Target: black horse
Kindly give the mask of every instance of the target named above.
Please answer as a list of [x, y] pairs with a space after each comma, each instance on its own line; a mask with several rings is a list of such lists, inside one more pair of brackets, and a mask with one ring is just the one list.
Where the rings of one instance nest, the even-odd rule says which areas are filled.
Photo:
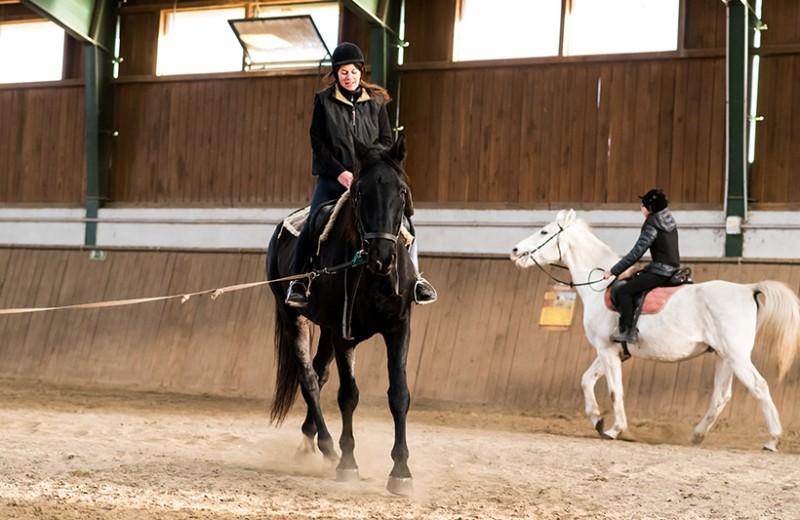
[[[339, 444], [342, 454], [337, 467], [337, 480], [358, 479], [352, 427], [353, 413], [358, 403], [359, 394], [354, 375], [354, 349], [358, 344], [376, 334], [383, 335], [387, 350], [389, 383], [388, 396], [395, 427], [395, 442], [391, 453], [394, 464], [386, 487], [393, 493], [405, 494], [411, 491], [411, 474], [407, 464], [406, 417], [410, 401], [406, 376], [406, 364], [410, 334], [411, 305], [414, 300], [415, 271], [408, 252], [398, 238], [403, 218], [411, 204], [407, 178], [401, 166], [406, 153], [402, 135], [389, 151], [368, 151], [361, 159], [361, 169], [350, 188], [350, 199], [342, 206], [328, 237], [323, 243], [314, 262], [314, 269], [342, 264], [355, 258], [364, 258], [351, 268], [313, 279], [308, 307], [299, 310], [284, 304], [288, 284], [272, 284], [276, 307], [275, 341], [277, 353], [277, 381], [271, 415], [273, 422], [281, 423], [294, 403], [298, 385], [309, 409], [302, 428], [305, 449], [313, 451], [314, 435], [320, 450], [326, 458], [335, 462], [337, 455], [320, 407], [320, 390], [327, 380], [329, 363], [335, 356], [340, 380], [338, 399], [343, 425]], [[268, 279], [276, 279], [290, 274], [295, 237], [278, 226], [269, 244], [267, 263]], [[316, 241], [330, 207], [324, 207], [309, 220], [316, 251]], [[311, 361], [311, 336], [314, 323], [321, 329], [316, 355]]]

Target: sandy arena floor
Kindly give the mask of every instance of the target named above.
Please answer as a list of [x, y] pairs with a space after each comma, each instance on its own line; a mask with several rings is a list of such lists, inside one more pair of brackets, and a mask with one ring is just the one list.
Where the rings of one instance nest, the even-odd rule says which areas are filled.
[[[800, 518], [800, 456], [790, 453], [771, 454], [757, 450], [764, 438], [726, 432], [724, 425], [708, 437], [713, 446], [700, 448], [658, 442], [687, 439], [692, 424], [678, 426], [638, 424], [631, 434], [644, 442], [600, 441], [579, 416], [541, 418], [514, 416], [486, 410], [434, 410], [423, 403], [411, 412], [409, 426], [410, 464], [415, 476], [415, 494], [410, 498], [394, 497], [383, 489], [391, 463], [392, 426], [387, 409], [378, 403], [365, 403], [356, 414], [356, 454], [363, 480], [355, 484], [335, 483], [332, 470], [319, 455], [296, 459], [301, 417], [295, 413], [279, 430], [268, 425], [265, 402], [140, 393], [75, 391], [31, 385], [1, 383], [0, 388], [0, 518], [29, 519], [278, 519], [335, 518], [339, 519], [418, 518], [438, 519], [507, 518], [667, 518], [681, 519], [704, 518]], [[339, 429], [338, 411], [327, 405], [328, 420], [336, 436]], [[783, 447], [798, 452], [797, 433], [790, 435]]]

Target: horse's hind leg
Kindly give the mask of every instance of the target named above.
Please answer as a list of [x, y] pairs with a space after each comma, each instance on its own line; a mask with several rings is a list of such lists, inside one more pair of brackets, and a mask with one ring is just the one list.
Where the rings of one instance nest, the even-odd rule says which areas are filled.
[[317, 432], [317, 445], [325, 457], [330, 460], [335, 460], [337, 457], [332, 438], [328, 430], [323, 417], [320, 402], [320, 382], [317, 373], [314, 369], [310, 355], [310, 346], [311, 324], [306, 318], [298, 317], [297, 319], [299, 332], [295, 346], [300, 366], [299, 380], [302, 394], [308, 406], [308, 415], [312, 416]]
[[596, 399], [595, 388], [597, 381], [603, 374], [604, 369], [602, 359], [598, 356], [584, 373], [581, 380], [581, 385], [584, 393], [585, 403], [585, 412], [599, 433], [603, 434], [603, 422], [600, 409]]
[[337, 398], [342, 418], [342, 431], [340, 439], [340, 448], [342, 453], [337, 470], [337, 480], [358, 480], [358, 467], [354, 457], [353, 414], [358, 404], [359, 398], [359, 391], [355, 381], [354, 373], [355, 353], [354, 347], [350, 345], [339, 345], [336, 349], [336, 359], [340, 385]]
[[627, 428], [627, 421], [624, 406], [622, 372], [622, 368], [618, 347], [603, 348], [599, 355], [602, 360], [610, 396], [612, 400], [614, 413], [614, 423], [612, 428], [601, 434], [605, 437], [615, 439]]
[[[322, 328], [318, 344], [317, 351], [314, 357], [312, 365], [317, 377], [320, 392], [327, 381], [329, 376], [329, 366], [333, 358], [333, 345], [329, 330]], [[317, 433], [317, 425], [315, 420], [313, 403], [307, 404], [308, 408], [306, 418], [302, 426], [302, 431], [304, 435], [304, 439], [300, 449], [302, 453], [314, 453], [314, 439]]]
[[777, 451], [777, 447], [782, 430], [778, 412], [771, 398], [768, 384], [749, 358], [742, 358], [731, 361], [732, 367], [736, 376], [744, 386], [748, 389], [755, 399], [759, 401], [765, 418], [770, 436], [768, 442], [764, 445], [764, 449], [771, 451]]
[[704, 440], [705, 436], [714, 424], [730, 399], [732, 395], [733, 370], [730, 364], [725, 360], [718, 356], [715, 363], [714, 386], [708, 410], [704, 416], [696, 426], [693, 433], [692, 442], [698, 444]]

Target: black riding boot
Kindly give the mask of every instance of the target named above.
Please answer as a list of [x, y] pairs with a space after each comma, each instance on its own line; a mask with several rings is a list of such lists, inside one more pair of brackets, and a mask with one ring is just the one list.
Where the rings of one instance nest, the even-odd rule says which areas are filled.
[[[309, 253], [308, 252], [308, 227], [304, 226], [297, 240], [295, 247], [293, 259], [293, 267], [291, 273], [294, 275], [304, 273], [307, 269]], [[286, 305], [297, 308], [303, 308], [307, 306], [308, 302], [309, 289], [303, 279], [290, 282], [285, 301]]]
[[617, 307], [620, 313], [619, 327], [617, 332], [613, 333], [610, 339], [615, 342], [620, 343], [635, 343], [638, 339], [638, 331], [632, 326], [634, 309], [633, 308], [633, 296], [628, 294], [617, 293]]

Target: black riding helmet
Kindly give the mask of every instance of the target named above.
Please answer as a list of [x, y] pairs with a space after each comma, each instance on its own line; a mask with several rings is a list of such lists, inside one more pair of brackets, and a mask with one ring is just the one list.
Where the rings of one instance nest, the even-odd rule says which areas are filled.
[[360, 48], [355, 44], [348, 42], [343, 42], [336, 47], [332, 54], [331, 59], [332, 68], [335, 70], [339, 67], [348, 64], [359, 64], [363, 66], [365, 62], [364, 56]]
[[668, 200], [665, 193], [660, 189], [656, 188], [650, 190], [645, 194], [639, 197], [643, 206], [651, 213], [655, 213], [668, 207]]

